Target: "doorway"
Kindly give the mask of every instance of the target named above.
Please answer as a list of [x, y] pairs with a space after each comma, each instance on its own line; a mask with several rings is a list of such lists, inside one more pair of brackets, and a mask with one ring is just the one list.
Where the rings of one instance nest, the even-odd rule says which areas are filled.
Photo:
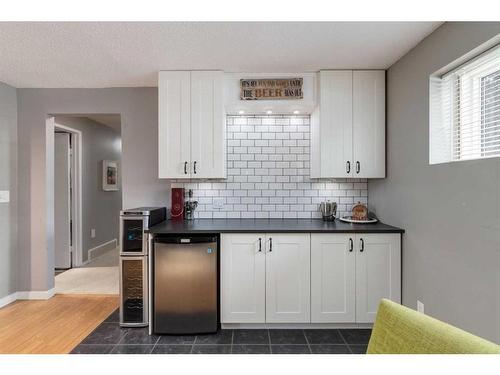
[[51, 116], [48, 120], [52, 126], [54, 137], [54, 210], [54, 267], [56, 275], [74, 267], [82, 266], [82, 147], [82, 131], [55, 123], [55, 118]]
[[[119, 286], [119, 258], [118, 254], [119, 228], [119, 214], [122, 205], [120, 164], [121, 164], [121, 123], [120, 115], [68, 115], [56, 115], [49, 120], [53, 122], [53, 159], [54, 177], [53, 183], [54, 201], [53, 207], [54, 227], [54, 260], [55, 288], [57, 294], [118, 294]], [[114, 179], [105, 178], [104, 170], [111, 164], [115, 167], [116, 174]], [[109, 181], [116, 182], [114, 188], [109, 186]]]
[[75, 258], [73, 248], [73, 224], [81, 218], [75, 220], [72, 206], [74, 198], [74, 189], [73, 185], [75, 169], [73, 163], [73, 144], [74, 140], [71, 132], [56, 127], [54, 135], [54, 218], [54, 247], [55, 251], [54, 258], [55, 275], [59, 274], [71, 268], [78, 263]]

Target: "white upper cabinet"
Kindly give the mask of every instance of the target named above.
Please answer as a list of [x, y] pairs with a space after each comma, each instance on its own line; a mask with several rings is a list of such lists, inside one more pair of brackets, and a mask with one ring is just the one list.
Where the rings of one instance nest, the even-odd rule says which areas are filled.
[[159, 74], [158, 94], [159, 96], [159, 127], [158, 131], [159, 149], [159, 178], [184, 178], [189, 177], [190, 148], [191, 148], [191, 125], [190, 86], [190, 72], [178, 72], [164, 71]]
[[360, 71], [344, 70], [342, 71], [321, 71], [318, 76], [317, 86], [317, 93], [319, 106], [313, 114], [311, 124], [311, 178], [385, 178], [385, 72], [372, 70], [368, 71]]
[[352, 155], [352, 71], [320, 71], [318, 80], [319, 92], [319, 112], [313, 114], [311, 123], [312, 133], [312, 152], [316, 154], [311, 157], [311, 177], [317, 178], [322, 177], [350, 177], [349, 171]]
[[223, 73], [219, 71], [215, 72], [207, 71], [191, 72], [191, 146], [192, 178], [225, 178], [225, 162], [226, 158], [225, 145], [223, 90]]
[[353, 163], [354, 177], [371, 178], [380, 178], [385, 177], [385, 71], [354, 71], [353, 76], [353, 125], [352, 129], [353, 137]]
[[225, 178], [225, 144], [223, 92], [223, 73], [219, 71], [160, 71], [159, 79], [159, 177], [176, 179], [183, 178]]

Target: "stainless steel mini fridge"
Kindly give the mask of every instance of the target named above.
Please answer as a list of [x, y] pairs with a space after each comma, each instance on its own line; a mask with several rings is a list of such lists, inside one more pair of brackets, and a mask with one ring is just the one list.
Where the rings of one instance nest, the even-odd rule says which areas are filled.
[[154, 278], [153, 293], [153, 331], [157, 334], [191, 334], [216, 332], [218, 327], [218, 248], [216, 235], [199, 235], [197, 236], [181, 236], [155, 237], [153, 267]]

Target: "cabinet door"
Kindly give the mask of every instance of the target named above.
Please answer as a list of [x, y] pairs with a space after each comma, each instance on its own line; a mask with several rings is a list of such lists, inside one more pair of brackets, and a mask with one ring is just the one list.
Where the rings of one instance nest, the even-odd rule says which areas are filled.
[[266, 323], [310, 323], [310, 234], [267, 234], [266, 247]]
[[[317, 146], [319, 143], [320, 175], [312, 177], [350, 177], [353, 175], [352, 154], [352, 71], [321, 71], [319, 80], [320, 90], [320, 102], [319, 131], [313, 130], [313, 137], [320, 138], [316, 140], [313, 139], [313, 144]], [[316, 160], [313, 156], [312, 160]]]
[[221, 234], [221, 241], [221, 323], [265, 323], [265, 239], [263, 234]]
[[355, 263], [356, 254], [354, 250], [355, 235], [347, 234], [311, 234], [311, 323], [336, 323], [355, 322]]
[[192, 178], [225, 178], [225, 133], [223, 95], [223, 73], [219, 71], [193, 71], [191, 75], [191, 166]]
[[159, 73], [159, 85], [158, 89], [159, 101], [159, 126], [158, 130], [159, 174], [159, 178], [190, 178], [189, 168], [190, 158], [190, 115], [191, 111], [190, 106], [190, 72], [183, 72], [163, 71]]
[[352, 177], [369, 178], [381, 178], [385, 177], [385, 71], [354, 71], [353, 76], [353, 173]]
[[370, 323], [374, 322], [379, 303], [382, 298], [386, 298], [399, 303], [401, 302], [401, 255], [400, 234], [358, 234], [356, 237], [356, 243], [355, 247], [356, 255], [356, 322], [361, 323]]

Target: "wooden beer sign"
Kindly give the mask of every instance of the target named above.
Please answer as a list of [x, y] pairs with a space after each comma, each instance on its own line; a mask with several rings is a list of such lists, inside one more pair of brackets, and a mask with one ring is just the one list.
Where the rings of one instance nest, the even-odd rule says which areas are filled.
[[303, 99], [303, 93], [302, 89], [303, 83], [303, 78], [283, 78], [281, 79], [240, 79], [240, 100], [288, 100]]

